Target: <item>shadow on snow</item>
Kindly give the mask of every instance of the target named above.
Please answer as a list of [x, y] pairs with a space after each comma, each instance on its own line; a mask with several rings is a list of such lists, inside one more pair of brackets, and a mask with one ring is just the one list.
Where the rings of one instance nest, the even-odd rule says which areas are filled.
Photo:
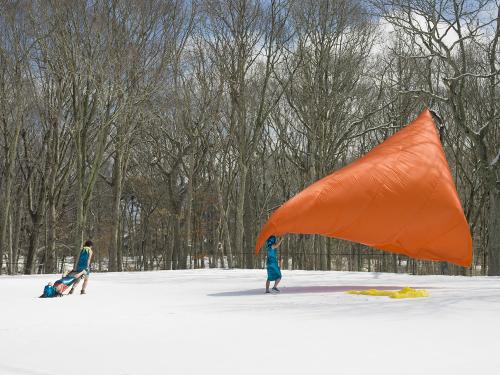
[[[351, 290], [367, 290], [371, 289], [386, 290], [399, 290], [403, 287], [397, 286], [383, 286], [377, 285], [371, 286], [361, 285], [347, 285], [343, 286], [315, 286], [293, 287], [285, 287], [281, 290], [281, 294], [289, 294], [334, 293], [345, 292]], [[208, 296], [217, 297], [249, 296], [252, 295], [260, 295], [264, 294], [264, 287], [259, 289], [256, 289], [233, 291], [208, 294]]]

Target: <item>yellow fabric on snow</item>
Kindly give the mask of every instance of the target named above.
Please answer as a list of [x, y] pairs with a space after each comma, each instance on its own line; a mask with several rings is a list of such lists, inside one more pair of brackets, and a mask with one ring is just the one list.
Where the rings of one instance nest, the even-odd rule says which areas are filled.
[[375, 296], [387, 296], [391, 298], [395, 298], [399, 299], [406, 298], [414, 298], [429, 297], [427, 290], [421, 289], [420, 290], [407, 287], [405, 287], [398, 291], [392, 291], [372, 289], [364, 290], [353, 290], [345, 292], [348, 294], [366, 295]]

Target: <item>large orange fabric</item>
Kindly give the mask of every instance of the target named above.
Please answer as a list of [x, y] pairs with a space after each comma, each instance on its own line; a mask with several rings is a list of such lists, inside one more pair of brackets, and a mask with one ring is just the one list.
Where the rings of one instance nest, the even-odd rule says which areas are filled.
[[413, 258], [446, 261], [463, 266], [470, 266], [472, 254], [472, 241], [468, 225], [430, 112], [426, 109], [415, 120], [356, 161], [314, 183], [285, 203], [274, 212], [262, 229], [255, 244], [257, 254], [269, 235], [282, 235], [287, 233], [306, 234], [316, 234], [348, 240], [391, 252], [405, 254]]

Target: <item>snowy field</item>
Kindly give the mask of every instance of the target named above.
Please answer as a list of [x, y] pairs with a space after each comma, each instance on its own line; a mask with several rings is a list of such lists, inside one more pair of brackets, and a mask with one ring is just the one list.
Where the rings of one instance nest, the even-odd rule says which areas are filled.
[[[58, 275], [0, 277], [0, 374], [67, 375], [232, 374], [272, 375], [311, 374], [398, 374], [500, 374], [500, 278], [423, 276], [363, 273], [297, 271], [283, 271], [282, 294], [265, 296], [263, 286], [266, 274], [264, 270], [189, 270], [156, 272], [92, 274], [86, 295], [74, 295], [51, 299], [37, 299], [47, 282], [56, 280]], [[374, 288], [397, 289], [406, 286], [429, 289], [430, 298], [398, 300], [388, 298], [344, 294], [345, 290]]]

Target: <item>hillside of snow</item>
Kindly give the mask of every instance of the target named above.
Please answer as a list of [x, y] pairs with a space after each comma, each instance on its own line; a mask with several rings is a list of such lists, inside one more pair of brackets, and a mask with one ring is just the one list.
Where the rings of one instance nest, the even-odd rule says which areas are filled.
[[[92, 274], [86, 295], [75, 294], [61, 298], [37, 299], [47, 282], [57, 280], [61, 275], [0, 276], [0, 375], [86, 375], [229, 374], [233, 375], [322, 374], [404, 375], [409, 374], [500, 374], [500, 277], [480, 277], [419, 276], [364, 273], [302, 271], [284, 271], [280, 294], [264, 295], [265, 270], [188, 270], [152, 272]], [[350, 295], [343, 292], [354, 289], [399, 289], [406, 286], [427, 289], [431, 296], [427, 298], [398, 300], [385, 297]]]

